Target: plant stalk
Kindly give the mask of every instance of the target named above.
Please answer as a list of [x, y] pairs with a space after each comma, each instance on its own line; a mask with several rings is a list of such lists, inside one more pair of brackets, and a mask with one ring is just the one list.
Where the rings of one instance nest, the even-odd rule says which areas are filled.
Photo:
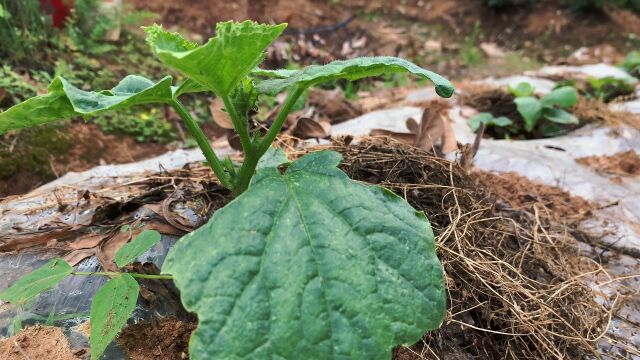
[[[172, 275], [152, 275], [148, 274], [130, 273], [126, 273], [135, 278], [153, 279], [164, 280], [171, 280], [173, 279]], [[72, 275], [87, 276], [92, 276], [96, 275], [101, 276], [107, 276], [111, 277], [118, 276], [122, 275], [124, 273], [114, 272], [73, 272]]]
[[191, 116], [179, 100], [174, 98], [170, 103], [184, 122], [187, 128], [198, 144], [206, 159], [209, 165], [223, 186], [233, 191], [233, 185], [230, 180], [228, 175], [225, 171], [223, 166], [210, 144], [206, 136], [195, 120]]
[[297, 85], [288, 95], [282, 107], [273, 123], [267, 133], [259, 144], [258, 149], [258, 157], [261, 157], [268, 149], [279, 133], [290, 112], [294, 105], [306, 88]]
[[297, 85], [288, 95], [274, 122], [262, 140], [249, 152], [245, 151], [245, 158], [238, 175], [236, 184], [235, 193], [239, 194], [243, 192], [247, 189], [256, 169], [259, 160], [269, 147], [279, 133], [286, 119], [294, 105], [305, 89]]
[[235, 131], [238, 133], [245, 156], [253, 150], [248, 128], [248, 119], [246, 114], [243, 116], [237, 112], [237, 110], [228, 96], [222, 96], [221, 98], [223, 102], [229, 116], [232, 121]]

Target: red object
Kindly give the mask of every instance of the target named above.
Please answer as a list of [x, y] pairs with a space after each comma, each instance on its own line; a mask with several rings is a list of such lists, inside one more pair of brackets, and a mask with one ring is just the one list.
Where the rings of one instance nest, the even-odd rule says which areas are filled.
[[58, 0], [40, 0], [41, 7], [46, 13], [52, 17], [52, 22], [54, 27], [58, 28], [62, 28], [65, 26], [65, 22], [66, 18], [70, 15], [71, 9], [73, 5], [72, 1]]

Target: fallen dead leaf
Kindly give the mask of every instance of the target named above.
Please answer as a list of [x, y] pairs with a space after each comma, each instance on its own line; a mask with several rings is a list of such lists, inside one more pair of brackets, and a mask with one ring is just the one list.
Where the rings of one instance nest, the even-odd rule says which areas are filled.
[[223, 102], [220, 98], [216, 98], [209, 104], [209, 109], [215, 123], [219, 126], [224, 129], [233, 129], [233, 124], [227, 112], [223, 110], [224, 106]]
[[292, 135], [296, 136], [300, 138], [324, 138], [330, 135], [329, 134], [330, 124], [326, 123], [324, 125], [310, 118], [306, 117], [301, 117], [303, 118], [299, 118], [295, 126], [291, 131]]
[[408, 133], [401, 133], [380, 129], [374, 129], [369, 133], [374, 136], [388, 136], [406, 144], [409, 144], [428, 151], [436, 150], [444, 154], [448, 154], [458, 149], [457, 141], [448, 114], [449, 105], [445, 102], [436, 100], [428, 103], [424, 111], [419, 125], [416, 120], [411, 118], [406, 121], [406, 125], [410, 132]]
[[64, 260], [68, 262], [71, 266], [75, 266], [76, 265], [85, 259], [95, 255], [97, 250], [93, 249], [82, 249], [80, 250], [76, 250], [71, 252], [64, 256], [63, 257]]
[[383, 129], [373, 129], [370, 133], [371, 136], [383, 136], [390, 137], [402, 143], [409, 145], [414, 145], [415, 143], [416, 135], [412, 133], [405, 133], [395, 132]]

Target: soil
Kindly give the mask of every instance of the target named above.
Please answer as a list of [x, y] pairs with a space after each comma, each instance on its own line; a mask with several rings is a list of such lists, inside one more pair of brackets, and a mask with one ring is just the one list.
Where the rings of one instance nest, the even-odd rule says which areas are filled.
[[584, 157], [576, 159], [577, 162], [583, 165], [588, 166], [599, 172], [621, 176], [635, 176], [640, 175], [640, 157], [634, 150], [629, 150], [629, 151], [617, 153], [609, 156], [594, 156]]
[[[14, 135], [16, 145], [12, 150], [12, 154], [1, 154], [0, 163], [5, 170], [10, 167], [13, 171], [4, 174], [0, 173], [0, 198], [12, 195], [25, 193], [70, 171], [85, 171], [98, 165], [127, 163], [159, 155], [168, 151], [167, 146], [156, 143], [138, 143], [133, 138], [114, 134], [105, 134], [96, 125], [73, 121], [64, 127], [33, 129], [24, 134]], [[22, 143], [19, 136], [29, 136], [29, 141]], [[8, 139], [9, 143], [14, 139]]]
[[473, 176], [480, 185], [516, 210], [530, 210], [536, 205], [539, 211], [546, 211], [555, 221], [576, 223], [590, 216], [590, 212], [598, 206], [578, 196], [574, 196], [560, 188], [533, 181], [516, 173], [510, 172], [497, 174], [481, 171], [474, 171]]
[[[131, 0], [137, 10], [150, 10], [160, 15], [158, 21], [168, 26], [176, 26], [193, 32], [204, 38], [213, 35], [217, 21], [252, 19], [264, 22], [289, 22], [286, 34], [293, 35], [303, 34], [314, 39], [315, 51], [309, 52], [307, 48], [293, 48], [294, 53], [302, 50], [304, 58], [315, 57], [315, 61], [324, 61], [343, 56], [344, 44], [363, 35], [366, 40], [366, 51], [358, 55], [416, 55], [424, 50], [425, 41], [434, 39], [450, 46], [459, 47], [468, 37], [476, 37], [476, 41], [495, 43], [505, 49], [525, 52], [528, 57], [547, 62], [564, 62], [569, 54], [581, 47], [597, 47], [607, 44], [613, 51], [610, 61], [618, 61], [635, 45], [630, 43], [625, 33], [635, 33], [636, 27], [628, 28], [629, 23], [640, 23], [640, 17], [625, 10], [602, 12], [593, 11], [573, 12], [555, 0], [530, 2], [517, 6], [490, 8], [482, 1], [449, 0], [443, 1], [405, 0], [400, 2], [352, 0], [343, 0], [334, 2], [314, 0], [273, 0], [226, 2], [179, 0], [170, 2]], [[472, 76], [478, 71], [468, 72], [456, 61], [436, 70], [454, 79]], [[438, 30], [424, 38], [425, 28]], [[342, 23], [351, 16], [357, 16], [350, 24]], [[473, 34], [477, 23], [481, 28], [480, 34]]]
[[188, 359], [188, 345], [190, 336], [198, 324], [181, 321], [173, 317], [167, 317], [159, 320], [157, 324], [148, 322], [144, 322], [126, 327], [118, 337], [117, 341], [126, 351], [130, 360], [141, 360]]
[[0, 340], [0, 359], [5, 360], [23, 360], [27, 359], [40, 360], [78, 360], [82, 358], [82, 355], [86, 354], [86, 349], [72, 351], [68, 341], [60, 328], [56, 327], [42, 326], [41, 325], [26, 328], [17, 335], [6, 339]]

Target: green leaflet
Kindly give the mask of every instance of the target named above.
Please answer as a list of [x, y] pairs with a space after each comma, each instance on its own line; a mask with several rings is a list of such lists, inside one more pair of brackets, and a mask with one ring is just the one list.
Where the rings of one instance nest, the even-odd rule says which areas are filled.
[[213, 91], [218, 95], [223, 96], [229, 95], [241, 79], [245, 78], [263, 59], [265, 50], [284, 30], [287, 24], [273, 25], [262, 25], [248, 20], [241, 23], [229, 22], [218, 23], [216, 27], [216, 37], [212, 38], [205, 44], [199, 47], [185, 40], [178, 34], [165, 31], [158, 24], [144, 29], [148, 35], [147, 41], [160, 59], [168, 65], [178, 70], [191, 79]]
[[518, 112], [520, 113], [523, 118], [525, 122], [525, 127], [528, 132], [532, 131], [535, 127], [538, 121], [541, 116], [543, 107], [541, 102], [537, 99], [533, 97], [520, 97], [513, 100], [516, 104]]
[[282, 164], [288, 163], [289, 161], [288, 157], [282, 149], [271, 146], [259, 160], [257, 165], [257, 169], [267, 168], [272, 167], [277, 167]]
[[482, 112], [468, 120], [468, 124], [474, 133], [478, 131], [480, 127], [483, 123], [488, 127], [493, 126], [504, 127], [512, 125], [513, 121], [506, 117], [502, 116], [496, 118], [490, 113]]
[[98, 92], [92, 91], [84, 91], [73, 86], [61, 77], [56, 77], [49, 86], [47, 94], [34, 97], [12, 107], [4, 112], [0, 113], [0, 134], [6, 133], [7, 131], [30, 127], [77, 116], [85, 116], [92, 115], [107, 111], [120, 109], [139, 104], [169, 102], [172, 97], [171, 77], [168, 76], [156, 83], [141, 76], [129, 75], [112, 89]]
[[91, 332], [90, 336], [91, 358], [95, 360], [100, 358], [106, 348], [113, 340], [125, 324], [135, 308], [138, 296], [139, 288], [138, 284], [134, 278], [129, 274], [123, 273], [122, 275], [110, 280], [101, 287], [96, 294], [92, 303], [90, 315]]
[[116, 265], [120, 268], [132, 262], [145, 252], [158, 243], [161, 239], [160, 233], [154, 230], [145, 230], [138, 235], [134, 240], [124, 245], [116, 252], [115, 257]]
[[424, 69], [406, 60], [393, 57], [364, 57], [347, 60], [334, 61], [326, 65], [312, 65], [298, 71], [291, 71], [269, 72], [262, 70], [262, 74], [267, 75], [271, 74], [280, 78], [265, 80], [257, 84], [257, 88], [260, 93], [274, 95], [296, 85], [307, 87], [320, 83], [342, 78], [349, 80], [353, 80], [390, 73], [408, 72], [433, 82], [438, 95], [449, 98], [453, 93], [454, 87], [447, 79], [433, 72]]
[[522, 82], [513, 87], [510, 84], [508, 87], [508, 91], [516, 97], [526, 97], [534, 95], [535, 87], [529, 83], [525, 82]]
[[542, 114], [545, 118], [553, 122], [560, 124], [578, 124], [579, 120], [574, 115], [567, 112], [563, 110], [549, 107], [544, 107]]
[[575, 88], [571, 86], [564, 86], [554, 90], [542, 97], [541, 101], [544, 106], [553, 106], [555, 105], [564, 108], [574, 106], [578, 101], [578, 96], [577, 92]]
[[436, 255], [433, 232], [423, 213], [417, 212], [402, 199], [384, 188], [364, 185], [351, 180], [336, 167], [342, 157], [337, 152], [323, 151], [306, 155], [291, 164], [283, 176], [275, 167], [259, 169], [248, 190], [215, 214], [209, 223], [185, 237], [170, 251], [162, 271], [173, 274], [186, 308], [199, 314], [199, 326], [189, 342], [191, 359], [298, 359], [303, 353], [305, 359], [389, 359], [394, 345], [415, 343], [428, 330], [438, 328], [443, 320], [446, 302], [443, 272]]
[[44, 265], [18, 280], [12, 286], [0, 293], [0, 299], [14, 304], [21, 305], [43, 292], [53, 287], [64, 278], [72, 273], [73, 269], [67, 262], [62, 259], [53, 259]]

